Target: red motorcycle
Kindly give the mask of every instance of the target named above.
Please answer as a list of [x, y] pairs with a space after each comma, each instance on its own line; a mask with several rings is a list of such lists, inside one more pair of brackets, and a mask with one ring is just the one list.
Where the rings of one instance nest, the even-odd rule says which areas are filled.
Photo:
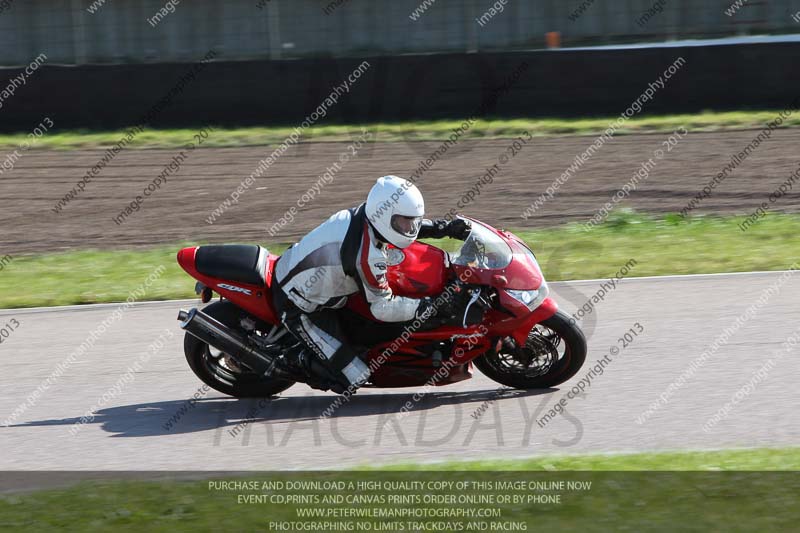
[[[389, 247], [387, 280], [396, 295], [438, 298], [445, 290], [463, 290], [463, 319], [460, 324], [422, 330], [414, 323], [391, 324], [375, 321], [362, 295], [354, 294], [340, 311], [349, 343], [365, 348], [367, 361], [372, 373], [367, 386], [384, 388], [450, 384], [471, 378], [474, 365], [495, 382], [517, 389], [547, 388], [563, 383], [577, 373], [586, 359], [586, 341], [581, 331], [548, 295], [548, 288], [534, 254], [520, 238], [470, 218], [472, 231], [457, 251], [451, 253], [419, 241], [404, 249]], [[238, 397], [266, 397], [282, 392], [303, 378], [286, 374], [280, 359], [287, 348], [296, 342], [276, 316], [272, 298], [274, 266], [278, 257], [257, 245], [214, 245], [183, 248], [176, 258], [183, 269], [199, 281], [195, 287], [203, 303], [209, 303], [213, 292], [220, 294], [220, 300], [199, 310], [180, 311], [178, 318], [186, 333], [184, 345], [186, 358], [194, 373], [206, 384], [223, 393]]]

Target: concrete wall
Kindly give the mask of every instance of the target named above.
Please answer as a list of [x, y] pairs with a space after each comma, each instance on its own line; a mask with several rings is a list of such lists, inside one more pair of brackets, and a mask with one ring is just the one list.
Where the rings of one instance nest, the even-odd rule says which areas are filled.
[[[724, 13], [735, 0], [507, 0], [503, 11], [479, 24], [477, 20], [496, 3], [492, 0], [437, 0], [415, 20], [410, 17], [423, 0], [184, 0], [153, 28], [148, 22], [168, 0], [95, 0], [96, 13], [89, 13], [90, 0], [0, 0], [0, 65], [17, 66], [44, 52], [52, 63], [67, 64], [195, 61], [213, 47], [223, 60], [392, 55], [407, 53], [488, 51], [542, 48], [546, 31], [561, 31], [564, 45], [596, 44], [691, 37], [797, 32], [800, 26], [790, 15], [800, 10], [799, 0], [750, 0], [732, 17]], [[662, 9], [643, 24], [640, 17], [654, 6]], [[576, 17], [581, 4], [586, 9]]]

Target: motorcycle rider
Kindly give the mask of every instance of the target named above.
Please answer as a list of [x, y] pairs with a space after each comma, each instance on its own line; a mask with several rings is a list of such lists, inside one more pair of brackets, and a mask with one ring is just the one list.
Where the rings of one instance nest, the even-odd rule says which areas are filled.
[[451, 220], [424, 220], [424, 200], [418, 188], [410, 181], [391, 175], [379, 178], [368, 194], [366, 202], [356, 207], [337, 212], [283, 253], [274, 268], [279, 290], [274, 291], [275, 305], [283, 323], [299, 342], [286, 354], [288, 366], [307, 374], [313, 387], [342, 393], [348, 388], [353, 390], [363, 384], [370, 376], [370, 370], [357, 351], [345, 339], [337, 310], [344, 306], [349, 295], [362, 292], [374, 317], [383, 322], [402, 322], [420, 319], [430, 325], [435, 320], [442, 321], [453, 315], [458, 303], [453, 299], [436, 309], [430, 298], [417, 299], [394, 295], [387, 281], [387, 244], [403, 249], [419, 238], [439, 238], [448, 237], [466, 240], [471, 230], [469, 222], [459, 218]]

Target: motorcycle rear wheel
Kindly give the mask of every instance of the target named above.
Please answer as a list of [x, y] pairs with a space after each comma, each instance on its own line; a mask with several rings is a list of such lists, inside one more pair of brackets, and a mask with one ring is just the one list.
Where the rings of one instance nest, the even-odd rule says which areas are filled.
[[536, 325], [530, 333], [525, 345], [513, 349], [505, 347], [498, 352], [490, 351], [474, 360], [475, 366], [486, 376], [499, 383], [515, 389], [536, 389], [553, 387], [570, 379], [579, 371], [585, 361], [587, 350], [586, 341], [582, 332], [566, 313], [558, 311], [554, 316]]
[[[224, 394], [239, 398], [256, 397], [262, 398], [276, 395], [292, 386], [295, 382], [261, 377], [256, 374], [237, 367], [232, 359], [187, 332], [184, 341], [184, 349], [187, 362], [195, 375], [210, 387]], [[203, 308], [204, 312], [228, 326], [234, 328], [239, 328], [239, 321], [246, 316], [245, 312], [230, 302], [226, 301], [217, 301]]]

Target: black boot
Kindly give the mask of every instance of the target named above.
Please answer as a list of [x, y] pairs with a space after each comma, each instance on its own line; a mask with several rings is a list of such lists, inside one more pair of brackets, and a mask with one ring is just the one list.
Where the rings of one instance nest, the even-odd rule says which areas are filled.
[[298, 380], [308, 384], [311, 388], [324, 391], [331, 390], [339, 394], [343, 394], [349, 385], [338, 382], [336, 378], [318, 358], [301, 343], [297, 343], [286, 350], [283, 360], [285, 364], [286, 370], [294, 375], [298, 376]]

